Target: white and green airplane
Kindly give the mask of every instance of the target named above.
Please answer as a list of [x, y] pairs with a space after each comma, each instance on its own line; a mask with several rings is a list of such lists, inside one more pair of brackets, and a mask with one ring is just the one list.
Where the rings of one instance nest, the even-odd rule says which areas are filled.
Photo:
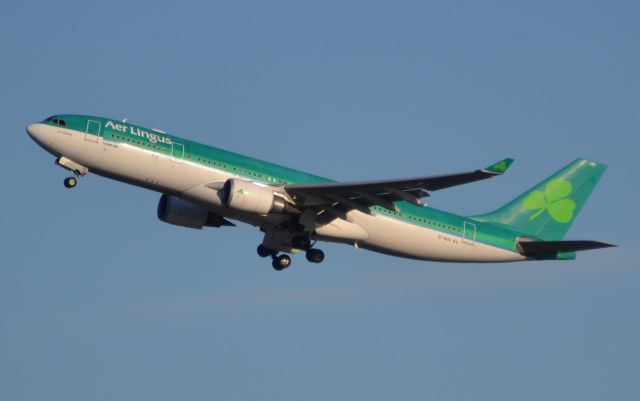
[[34, 141], [57, 158], [56, 163], [74, 173], [63, 182], [67, 188], [75, 187], [79, 178], [90, 172], [161, 193], [157, 215], [163, 222], [191, 228], [234, 226], [228, 219], [240, 221], [258, 227], [265, 235], [257, 250], [260, 257], [271, 257], [273, 268], [281, 270], [291, 265], [290, 254], [305, 252], [307, 261], [318, 263], [324, 261], [324, 253], [315, 246], [318, 241], [342, 243], [390, 255], [428, 261], [467, 262], [506, 262], [532, 260], [574, 260], [576, 251], [613, 246], [598, 241], [562, 241], [570, 226], [606, 169], [606, 165], [585, 159], [576, 160], [499, 209], [483, 215], [463, 217], [428, 207], [420, 200], [434, 191], [500, 175], [505, 172], [513, 160], [505, 159], [486, 168], [457, 174], [359, 182], [338, 182], [180, 138], [157, 129], [148, 129], [122, 121], [83, 115], [57, 115], [27, 126], [27, 132]]

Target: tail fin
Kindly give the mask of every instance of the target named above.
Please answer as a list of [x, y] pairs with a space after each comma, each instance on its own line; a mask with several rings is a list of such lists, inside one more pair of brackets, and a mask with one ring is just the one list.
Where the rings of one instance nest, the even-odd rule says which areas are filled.
[[505, 225], [512, 229], [543, 240], [562, 240], [569, 228], [605, 171], [607, 165], [583, 159], [579, 159], [571, 163], [504, 206], [490, 213], [472, 217], [477, 220]]

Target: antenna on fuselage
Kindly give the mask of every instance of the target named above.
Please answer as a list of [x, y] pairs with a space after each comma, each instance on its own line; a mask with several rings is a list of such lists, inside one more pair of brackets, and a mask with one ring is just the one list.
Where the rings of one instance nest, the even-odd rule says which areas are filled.
[[128, 119], [128, 118], [125, 117], [122, 121], [124, 123], [126, 123]]

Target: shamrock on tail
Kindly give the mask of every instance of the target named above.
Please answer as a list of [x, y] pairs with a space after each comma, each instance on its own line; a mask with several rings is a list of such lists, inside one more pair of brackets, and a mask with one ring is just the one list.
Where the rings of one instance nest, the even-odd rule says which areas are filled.
[[572, 190], [572, 186], [570, 182], [560, 179], [554, 179], [548, 183], [543, 192], [539, 191], [534, 191], [527, 196], [524, 200], [523, 205], [525, 209], [537, 211], [528, 220], [533, 220], [537, 218], [546, 210], [554, 221], [561, 223], [567, 223], [573, 219], [573, 212], [577, 206], [572, 199], [566, 199]]

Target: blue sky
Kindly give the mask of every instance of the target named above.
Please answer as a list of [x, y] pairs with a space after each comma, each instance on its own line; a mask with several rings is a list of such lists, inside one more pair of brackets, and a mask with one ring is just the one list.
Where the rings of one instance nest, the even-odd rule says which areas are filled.
[[[640, 6], [633, 1], [269, 2], [26, 2], [6, 4], [0, 17], [1, 82], [0, 103], [5, 131], [0, 218], [0, 399], [7, 400], [426, 400], [635, 400], [640, 389], [640, 339], [637, 219], [639, 130], [640, 56], [638, 49]], [[618, 248], [580, 254], [576, 261], [494, 265], [427, 263], [400, 259], [328, 244], [325, 264], [315, 266], [295, 257], [292, 269], [278, 273], [254, 253], [261, 233], [249, 227], [195, 231], [162, 224], [154, 215], [159, 194], [90, 176], [71, 192], [61, 185], [66, 173], [24, 133], [25, 125], [56, 113], [95, 114], [131, 122], [339, 180], [387, 178], [451, 172], [481, 167], [508, 156], [517, 160], [507, 175], [496, 179], [435, 193], [429, 205], [461, 214], [476, 214], [496, 208], [576, 157], [589, 157], [611, 166], [567, 237], [574, 239], [595, 239], [619, 244]]]

